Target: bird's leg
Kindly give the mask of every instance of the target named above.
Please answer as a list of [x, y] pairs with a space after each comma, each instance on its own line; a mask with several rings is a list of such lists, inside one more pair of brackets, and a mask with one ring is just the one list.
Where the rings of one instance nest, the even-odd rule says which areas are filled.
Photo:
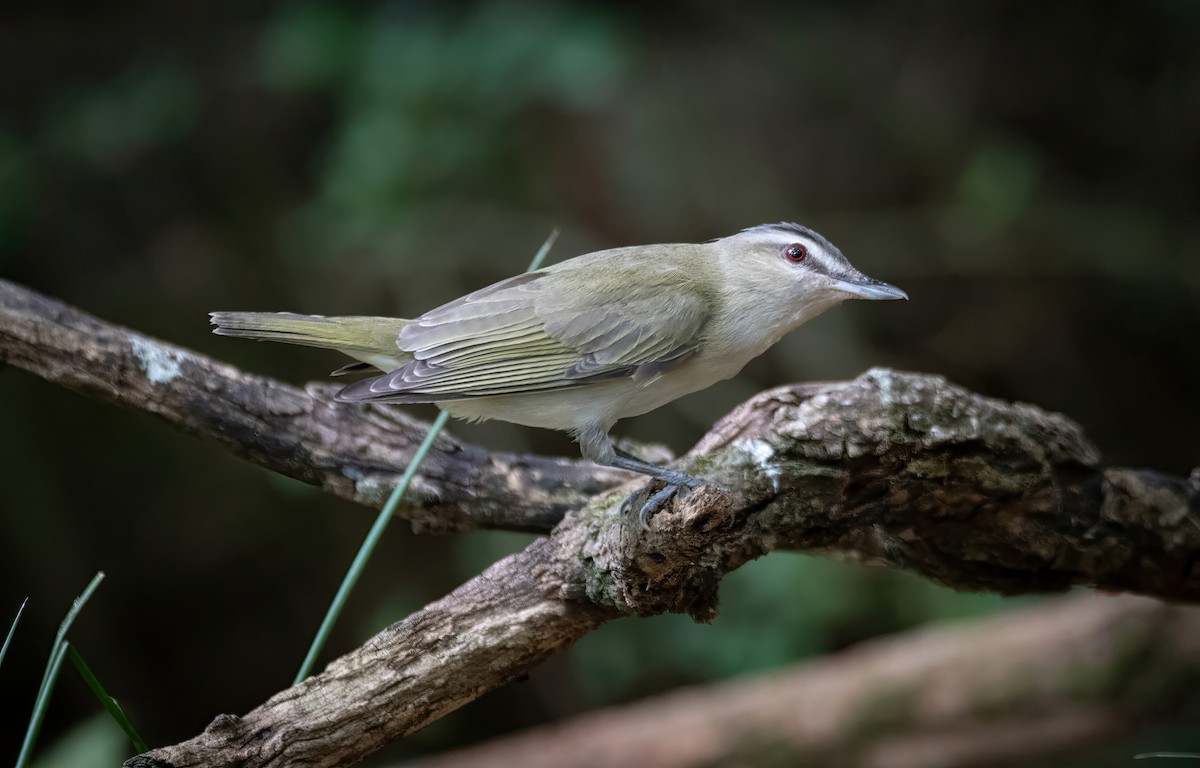
[[[597, 428], [579, 430], [577, 437], [583, 456], [599, 464], [642, 474], [666, 483], [666, 487], [655, 492], [642, 504], [638, 516], [642, 529], [648, 529], [648, 519], [659, 510], [681, 490], [693, 490], [709, 483], [704, 480], [675, 469], [660, 467], [637, 458], [614, 446], [605, 429]], [[639, 492], [634, 492], [622, 504], [622, 512], [626, 511]]]
[[678, 470], [658, 466], [637, 458], [615, 446], [611, 446], [613, 456], [606, 465], [639, 473], [660, 480], [672, 486], [686, 487], [692, 489], [705, 485], [707, 481]]

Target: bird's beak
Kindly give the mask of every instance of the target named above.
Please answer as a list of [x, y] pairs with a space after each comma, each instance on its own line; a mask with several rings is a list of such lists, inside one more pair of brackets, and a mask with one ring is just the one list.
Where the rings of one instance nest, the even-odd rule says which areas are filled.
[[890, 284], [860, 274], [850, 278], [834, 280], [834, 288], [858, 298], [873, 300], [908, 300], [908, 295], [903, 290]]

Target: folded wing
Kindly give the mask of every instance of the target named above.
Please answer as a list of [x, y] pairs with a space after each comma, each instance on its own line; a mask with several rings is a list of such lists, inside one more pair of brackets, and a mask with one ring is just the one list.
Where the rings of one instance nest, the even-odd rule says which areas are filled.
[[398, 335], [397, 347], [413, 355], [413, 361], [384, 375], [354, 383], [339, 393], [338, 399], [350, 401], [426, 402], [551, 390], [622, 378], [645, 382], [683, 362], [695, 352], [711, 309], [708, 299], [685, 280], [668, 281], [611, 279], [593, 282], [592, 290], [582, 296], [564, 291], [565, 273], [545, 270], [513, 277], [438, 308], [408, 323]]

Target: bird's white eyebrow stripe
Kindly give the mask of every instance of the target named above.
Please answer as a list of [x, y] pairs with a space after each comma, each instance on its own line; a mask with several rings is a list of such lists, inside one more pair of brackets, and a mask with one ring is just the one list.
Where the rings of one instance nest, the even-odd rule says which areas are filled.
[[781, 222], [774, 224], [765, 224], [747, 228], [742, 230], [743, 233], [754, 232], [769, 232], [777, 234], [783, 238], [789, 238], [803, 237], [819, 245], [822, 249], [832, 252], [840, 252], [832, 243], [819, 233], [805, 226], [789, 222]]

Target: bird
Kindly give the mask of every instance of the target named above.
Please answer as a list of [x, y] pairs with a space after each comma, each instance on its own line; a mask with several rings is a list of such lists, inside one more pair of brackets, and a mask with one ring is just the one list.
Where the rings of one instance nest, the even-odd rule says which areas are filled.
[[671, 497], [709, 483], [680, 470], [651, 464], [615, 446], [609, 432], [618, 420], [643, 414], [734, 375], [790, 331], [848, 299], [887, 300], [908, 299], [905, 291], [857, 271], [835, 245], [812, 229], [792, 222], [751, 226], [732, 235], [699, 242], [627, 246], [589, 253], [494, 283], [412, 318], [307, 315], [284, 312], [210, 312], [215, 334], [337, 350], [356, 361], [331, 374], [376, 373], [342, 388], [333, 398], [344, 403], [433, 403], [457, 418], [473, 421], [492, 419], [571, 433], [583, 457], [601, 465], [639, 473], [664, 483], [638, 510], [641, 525]]

